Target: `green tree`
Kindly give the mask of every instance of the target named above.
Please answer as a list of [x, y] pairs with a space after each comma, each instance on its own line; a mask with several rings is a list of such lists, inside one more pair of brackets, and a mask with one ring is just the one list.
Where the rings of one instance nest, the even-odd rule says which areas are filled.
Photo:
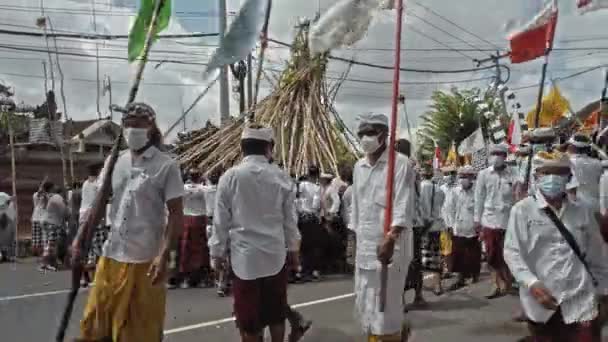
[[436, 142], [445, 156], [454, 141], [457, 146], [481, 125], [486, 137], [488, 122], [495, 117], [487, 118], [482, 115], [487, 110], [497, 113], [503, 113], [503, 107], [494, 100], [494, 96], [488, 93], [481, 95], [489, 109], [482, 109], [475, 101], [475, 97], [480, 97], [481, 91], [477, 88], [461, 90], [454, 87], [449, 92], [441, 91], [435, 91], [431, 97], [432, 103], [428, 111], [421, 116], [417, 133], [418, 159], [422, 161], [433, 159], [435, 142]]

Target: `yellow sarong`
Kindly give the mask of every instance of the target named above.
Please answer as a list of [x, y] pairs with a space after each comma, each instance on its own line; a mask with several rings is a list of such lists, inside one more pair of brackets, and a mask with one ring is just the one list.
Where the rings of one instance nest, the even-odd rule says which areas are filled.
[[162, 341], [165, 310], [166, 290], [164, 282], [153, 287], [150, 277], [146, 276], [151, 263], [139, 264], [129, 264], [102, 257], [98, 263], [95, 278], [95, 286], [91, 290], [81, 323], [81, 340], [88, 341], [94, 341], [111, 337], [113, 342], [132, 342], [136, 341], [157, 342]]
[[452, 254], [452, 237], [450, 233], [446, 231], [442, 231], [440, 234], [440, 245], [441, 255], [444, 256], [448, 256]]

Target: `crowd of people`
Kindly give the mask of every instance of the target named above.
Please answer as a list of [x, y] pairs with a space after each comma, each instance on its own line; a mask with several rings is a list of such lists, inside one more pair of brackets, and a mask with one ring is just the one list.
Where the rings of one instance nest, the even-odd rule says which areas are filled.
[[[94, 281], [81, 325], [81, 336], [88, 340], [111, 336], [119, 340], [160, 340], [165, 310], [166, 288], [216, 287], [218, 296], [233, 295], [234, 312], [242, 340], [258, 342], [265, 327], [269, 327], [272, 341], [283, 341], [286, 319], [291, 325], [290, 341], [298, 341], [312, 324], [288, 305], [287, 284], [321, 280], [325, 274], [336, 272], [354, 274], [356, 317], [370, 342], [407, 341], [411, 328], [404, 322], [404, 292], [415, 291], [413, 307], [425, 307], [423, 279], [429, 279], [435, 296], [444, 293], [444, 279], [457, 276], [447, 291], [453, 291], [479, 281], [483, 258], [491, 270], [494, 288], [486, 297], [493, 300], [519, 290], [522, 311], [517, 318], [528, 323], [532, 341], [600, 341], [602, 314], [608, 289], [607, 241], [608, 237], [608, 162], [600, 161], [591, 139], [579, 133], [563, 140], [550, 128], [533, 129], [517, 149], [501, 144], [489, 146], [489, 166], [479, 171], [469, 165], [449, 165], [438, 170], [414, 160], [409, 140], [400, 136], [395, 147], [388, 146], [388, 118], [380, 113], [360, 116], [357, 134], [365, 156], [353, 165], [341, 165], [335, 177], [312, 164], [304, 176], [289, 175], [272, 159], [274, 142], [272, 129], [251, 124], [244, 129], [241, 144], [244, 160], [233, 168], [204, 173], [200, 170], [182, 170], [170, 156], [160, 151], [154, 110], [144, 103], [131, 104], [122, 120], [128, 150], [121, 153], [111, 176], [112, 195], [105, 208], [106, 216], [95, 230], [83, 282], [84, 287]], [[83, 254], [79, 228], [90, 213], [103, 180], [104, 163], [90, 164], [88, 179], [67, 192], [45, 180], [33, 196], [32, 247], [41, 257], [40, 270], [54, 271]], [[392, 216], [388, 233], [383, 230], [389, 148], [396, 149]], [[9, 198], [0, 202], [0, 209], [8, 209]]]

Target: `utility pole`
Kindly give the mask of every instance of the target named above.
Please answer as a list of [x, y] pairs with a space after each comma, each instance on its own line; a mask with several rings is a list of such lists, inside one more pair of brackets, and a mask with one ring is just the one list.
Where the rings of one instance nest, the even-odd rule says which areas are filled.
[[[224, 66], [220, 68], [219, 82], [220, 96], [219, 111], [220, 109], [220, 125], [228, 120], [230, 116], [229, 103], [229, 95], [228, 66]], [[219, 39], [223, 39], [226, 31], [227, 25], [227, 17], [226, 0], [218, 0], [219, 15]]]
[[111, 79], [109, 75], [107, 75], [105, 76], [104, 93], [107, 92], [108, 92], [109, 100], [109, 104], [108, 104], [110, 112], [110, 121], [113, 121], [113, 115], [112, 96], [112, 90]]
[[[96, 101], [97, 115], [98, 119], [101, 119], [100, 100], [100, 74], [99, 51], [99, 46], [97, 42], [95, 42], [96, 64]], [[92, 8], [93, 24], [93, 28], [96, 35], [97, 32], [96, 9], [95, 0], [94, 2], [93, 0]]]
[[247, 67], [246, 65], [247, 71], [247, 107], [250, 111], [251, 110], [253, 105], [253, 80], [252, 59], [252, 53], [249, 53], [247, 57]]

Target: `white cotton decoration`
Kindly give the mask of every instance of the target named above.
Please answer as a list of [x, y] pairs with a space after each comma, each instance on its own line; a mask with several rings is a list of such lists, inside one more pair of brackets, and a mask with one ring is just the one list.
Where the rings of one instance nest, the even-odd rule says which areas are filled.
[[378, 0], [341, 0], [329, 9], [311, 28], [309, 34], [309, 44], [312, 53], [323, 53], [335, 48], [346, 46], [351, 46], [363, 38], [369, 27], [372, 19], [373, 11], [379, 7]]

